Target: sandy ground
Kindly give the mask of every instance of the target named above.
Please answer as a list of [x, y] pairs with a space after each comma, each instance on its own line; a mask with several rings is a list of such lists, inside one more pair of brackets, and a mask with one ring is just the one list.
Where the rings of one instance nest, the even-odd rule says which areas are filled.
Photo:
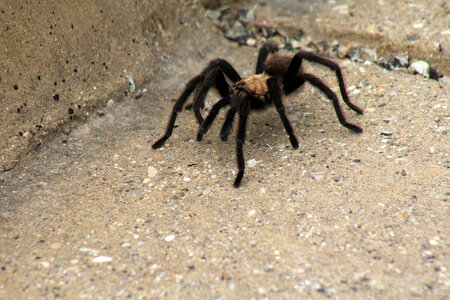
[[[218, 139], [222, 114], [201, 143], [195, 141], [197, 126], [192, 111], [180, 114], [174, 134], [162, 149], [152, 150], [150, 146], [164, 131], [173, 103], [187, 81], [204, 67], [208, 60], [219, 56], [228, 59], [244, 77], [253, 73], [258, 49], [238, 46], [225, 40], [216, 31], [205, 28], [200, 34], [182, 39], [161, 66], [162, 72], [139, 98], [130, 95], [80, 123], [67, 135], [62, 133], [30, 155], [15, 169], [2, 175], [0, 223], [0, 299], [39, 298], [155, 298], [159, 297], [216, 299], [239, 298], [424, 298], [447, 299], [450, 290], [449, 227], [449, 160], [448, 117], [450, 93], [447, 77], [439, 82], [404, 72], [387, 71], [375, 65], [339, 60], [352, 101], [365, 109], [361, 117], [346, 108], [346, 118], [365, 129], [363, 134], [354, 134], [339, 124], [330, 101], [310, 86], [284, 100], [300, 144], [299, 150], [293, 151], [275, 109], [251, 115], [245, 149], [246, 160], [252, 162], [239, 189], [231, 187], [236, 171], [234, 133], [226, 143]], [[338, 88], [334, 74], [325, 68], [307, 64], [308, 70], [326, 81], [336, 92]], [[218, 97], [212, 94], [209, 98], [207, 109]], [[198, 49], [207, 55], [204, 59], [198, 55]]]

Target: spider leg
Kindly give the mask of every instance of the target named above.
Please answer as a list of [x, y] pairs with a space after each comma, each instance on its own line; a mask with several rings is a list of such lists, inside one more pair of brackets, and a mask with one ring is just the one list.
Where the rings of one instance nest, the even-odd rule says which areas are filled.
[[338, 64], [326, 58], [322, 57], [310, 52], [304, 51], [299, 51], [294, 57], [291, 64], [297, 63], [294, 61], [300, 60], [301, 65], [301, 59], [303, 58], [309, 61], [317, 63], [325, 66], [336, 72], [341, 94], [344, 101], [350, 108], [359, 114], [363, 113], [362, 109], [350, 102], [346, 89], [341, 70]]
[[193, 107], [197, 119], [200, 124], [203, 120], [200, 110], [204, 105], [204, 101], [207, 93], [211, 87], [215, 84], [220, 93], [223, 97], [228, 95], [230, 88], [224, 76], [225, 74], [233, 83], [242, 80], [240, 76], [230, 63], [222, 59], [214, 59], [209, 64], [199, 75], [193, 78], [186, 84], [186, 88], [177, 100], [174, 106], [164, 135], [151, 146], [154, 149], [161, 147], [172, 134], [177, 115], [181, 110], [189, 97], [196, 88], [199, 88], [195, 96], [192, 107]]
[[273, 77], [267, 80], [267, 84], [269, 89], [270, 96], [276, 107], [276, 109], [281, 119], [283, 124], [286, 131], [289, 136], [291, 144], [294, 149], [298, 149], [298, 142], [296, 137], [293, 131], [293, 129], [287, 117], [285, 112], [285, 108], [282, 102], [280, 86], [276, 78]]
[[320, 79], [315, 76], [311, 74], [306, 73], [299, 77], [304, 81], [307, 81], [322, 91], [332, 102], [339, 121], [342, 125], [355, 132], [360, 133], [363, 131], [360, 127], [347, 122], [343, 114], [336, 95], [332, 90], [323, 83]]
[[154, 149], [161, 147], [171, 135], [174, 127], [177, 115], [182, 109], [183, 106], [192, 92], [193, 92], [202, 79], [202, 76], [199, 75], [190, 80], [187, 84], [185, 89], [176, 102], [174, 106], [164, 135], [152, 145], [153, 150]]
[[198, 131], [197, 136], [197, 141], [201, 141], [203, 137], [203, 135], [207, 133], [213, 122], [217, 116], [220, 109], [230, 104], [229, 96], [224, 98], [220, 99], [217, 103], [215, 103], [211, 109], [210, 113], [208, 115], [201, 124]]
[[195, 96], [192, 106], [196, 117], [199, 124], [202, 124], [203, 118], [200, 111], [204, 106], [205, 99], [208, 92], [211, 88], [215, 86], [218, 90], [222, 97], [226, 97], [229, 93], [230, 88], [226, 80], [224, 74], [234, 83], [242, 79], [240, 76], [230, 63], [223, 59], [218, 58], [211, 61], [206, 69], [201, 73], [204, 74], [204, 78], [198, 91]]
[[233, 184], [235, 188], [239, 187], [243, 177], [245, 169], [245, 162], [243, 152], [243, 145], [245, 141], [247, 121], [249, 112], [249, 105], [245, 98], [243, 102], [239, 108], [239, 122], [237, 135], [236, 140], [236, 150], [238, 169], [238, 173]]
[[232, 126], [236, 112], [236, 108], [235, 107], [231, 107], [228, 111], [226, 115], [226, 118], [221, 129], [220, 136], [222, 141], [227, 141], [227, 140], [232, 128]]
[[256, 74], [262, 74], [263, 72], [263, 65], [267, 58], [269, 54], [276, 53], [279, 49], [278, 45], [274, 42], [269, 40], [265, 42], [262, 46], [259, 51], [256, 68]]

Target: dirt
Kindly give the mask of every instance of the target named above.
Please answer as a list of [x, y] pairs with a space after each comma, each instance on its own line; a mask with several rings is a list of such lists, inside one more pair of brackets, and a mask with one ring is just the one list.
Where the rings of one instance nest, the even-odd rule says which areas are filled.
[[[158, 71], [147, 84], [138, 84], [141, 94], [129, 93], [82, 121], [72, 122], [70, 134], [59, 133], [23, 158], [10, 172], [2, 172], [0, 182], [0, 299], [43, 298], [203, 298], [421, 298], [446, 299], [449, 294], [449, 190], [448, 125], [449, 85], [448, 76], [435, 81], [405, 72], [387, 71], [372, 63], [357, 63], [347, 59], [336, 61], [341, 65], [351, 100], [366, 110], [362, 117], [345, 108], [345, 117], [365, 130], [357, 135], [340, 125], [329, 100], [310, 86], [284, 99], [288, 114], [300, 143], [298, 151], [292, 148], [275, 109], [250, 115], [245, 153], [247, 163], [252, 159], [239, 190], [231, 186], [236, 172], [234, 133], [226, 143], [219, 139], [219, 130], [224, 118], [223, 112], [201, 143], [194, 140], [198, 126], [191, 110], [180, 113], [174, 133], [162, 149], [154, 150], [150, 146], [163, 132], [175, 99], [182, 91], [185, 83], [215, 57], [222, 57], [230, 61], [244, 77], [254, 73], [257, 49], [229, 42], [205, 19], [199, 30], [184, 33], [166, 53]], [[323, 79], [335, 92], [339, 89], [334, 73], [325, 68], [305, 62], [307, 70]], [[210, 108], [219, 96], [210, 94], [206, 109]], [[359, 21], [362, 29], [372, 15], [367, 11], [368, 17]], [[269, 0], [264, 11], [275, 10]], [[344, 17], [337, 15], [331, 22], [343, 21]], [[274, 12], [273, 22], [281, 16]], [[314, 12], [305, 12], [306, 19]]]

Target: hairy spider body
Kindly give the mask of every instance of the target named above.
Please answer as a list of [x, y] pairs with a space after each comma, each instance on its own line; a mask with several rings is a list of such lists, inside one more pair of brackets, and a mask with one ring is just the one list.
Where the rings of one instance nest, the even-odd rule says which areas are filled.
[[[319, 89], [331, 100], [340, 124], [357, 133], [363, 132], [360, 127], [347, 122], [343, 114], [336, 94], [316, 76], [305, 72], [302, 66], [303, 59], [323, 65], [336, 72], [342, 99], [351, 109], [360, 114], [364, 111], [349, 101], [340, 67], [332, 61], [309, 52], [301, 51], [294, 54], [279, 52], [278, 45], [268, 40], [260, 49], [256, 67], [256, 74], [242, 79], [232, 66], [226, 61], [222, 59], [213, 59], [202, 72], [188, 82], [185, 89], [174, 105], [165, 134], [151, 146], [155, 149], [161, 147], [172, 133], [177, 115], [181, 110], [190, 95], [195, 91], [192, 107], [198, 122], [200, 124], [197, 135], [197, 141], [201, 141], [222, 108], [229, 106], [220, 133], [220, 138], [225, 142], [231, 131], [236, 113], [239, 117], [236, 139], [236, 147], [238, 170], [234, 183], [235, 188], [240, 186], [245, 170], [245, 162], [243, 152], [243, 145], [245, 140], [248, 115], [251, 111], [262, 110], [274, 105], [279, 115], [293, 148], [298, 149], [298, 142], [291, 125], [286, 115], [282, 99], [283, 95], [288, 95], [295, 91], [306, 82], [308, 82]], [[207, 117], [203, 119], [200, 111], [204, 106], [206, 95], [211, 88], [217, 89], [222, 98], [213, 105]]]
[[236, 83], [233, 89], [234, 91], [238, 91], [241, 93], [245, 93], [252, 97], [259, 98], [264, 98], [264, 96], [267, 96], [268, 90], [267, 81], [270, 77], [266, 75], [254, 75], [247, 77]]
[[[295, 54], [293, 53], [276, 52], [268, 55], [268, 56], [262, 67], [265, 73], [270, 75], [283, 77], [288, 72], [289, 66]], [[298, 69], [297, 75], [303, 74], [303, 69], [301, 65]]]

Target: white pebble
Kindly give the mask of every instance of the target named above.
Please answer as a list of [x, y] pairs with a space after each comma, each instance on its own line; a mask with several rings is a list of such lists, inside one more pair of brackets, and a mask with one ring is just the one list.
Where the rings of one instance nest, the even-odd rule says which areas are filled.
[[172, 235], [169, 235], [165, 237], [165, 241], [168, 242], [173, 241], [175, 239], [175, 235], [174, 234], [170, 234]]
[[430, 239], [429, 242], [429, 244], [434, 246], [439, 244], [438, 243], [435, 239]]
[[125, 248], [130, 247], [130, 243], [126, 242], [122, 244], [121, 247]]
[[127, 78], [129, 82], [130, 91], [131, 93], [135, 92], [136, 88], [135, 84], [131, 76], [130, 75], [126, 75]]
[[322, 175], [318, 175], [313, 178], [318, 181], [322, 179], [324, 176]]
[[186, 182], [188, 182], [192, 179], [188, 177], [184, 177], [183, 180]]
[[254, 159], [249, 159], [247, 163], [248, 167], [254, 167], [256, 164], [261, 162], [262, 161], [257, 161]]
[[158, 170], [151, 166], [148, 166], [148, 178], [152, 178], [156, 176], [158, 172]]
[[256, 40], [252, 38], [248, 38], [250, 39], [247, 39], [247, 45], [250, 46], [255, 46], [256, 44]]
[[94, 258], [93, 257], [92, 262], [96, 263], [111, 262], [112, 260], [112, 258], [107, 256], [98, 256]]
[[428, 77], [429, 75], [429, 66], [427, 62], [423, 61], [417, 61], [413, 63], [412, 62], [411, 66], [415, 72], [425, 77]]

